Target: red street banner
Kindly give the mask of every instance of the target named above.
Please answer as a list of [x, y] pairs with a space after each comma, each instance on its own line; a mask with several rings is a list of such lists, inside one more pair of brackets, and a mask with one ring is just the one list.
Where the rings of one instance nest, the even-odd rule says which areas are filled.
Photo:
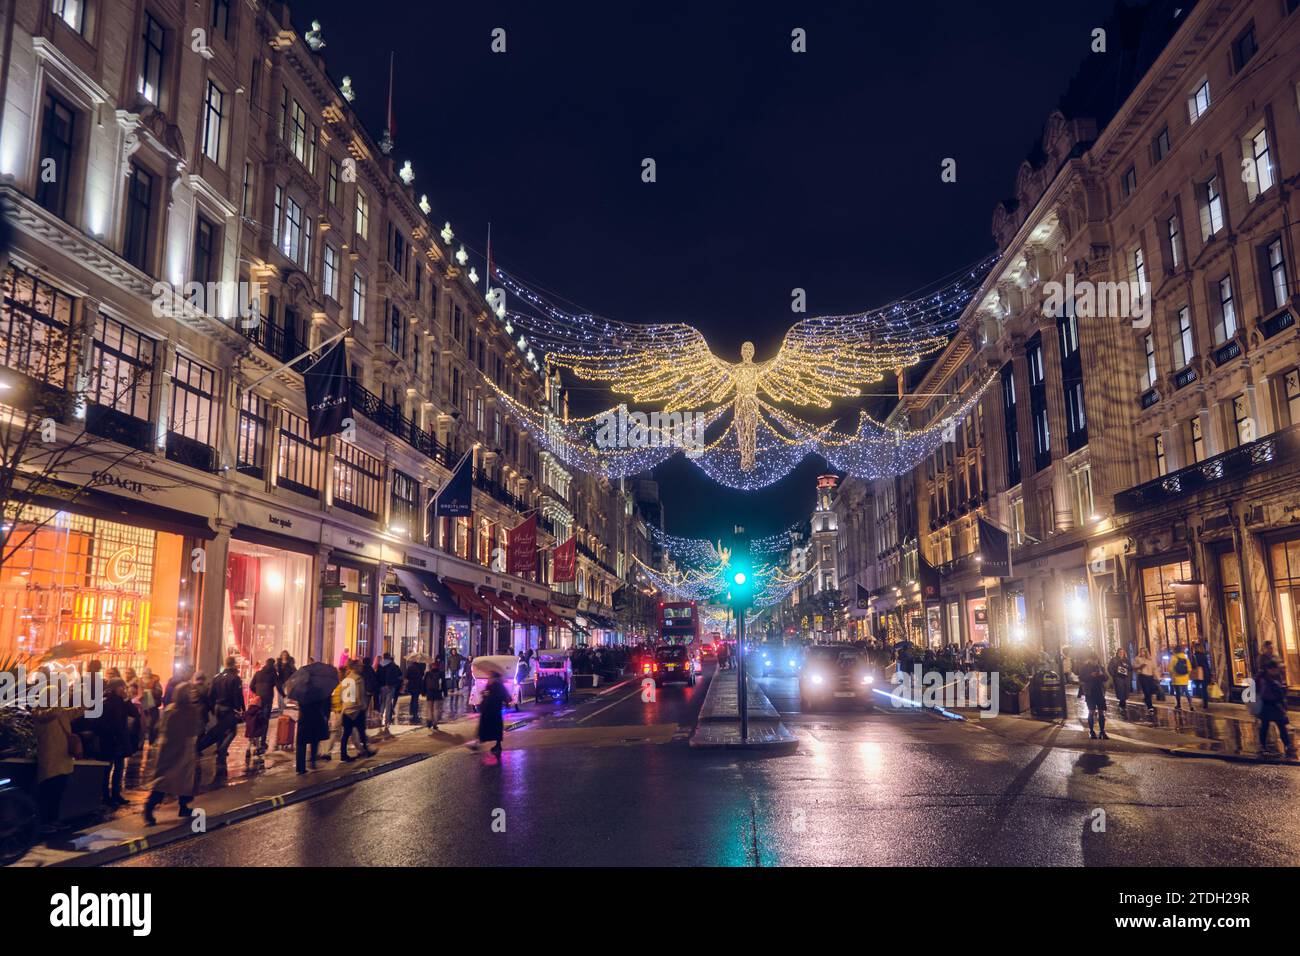
[[536, 572], [536, 558], [538, 522], [536, 513], [510, 531], [507, 547], [507, 572], [513, 574], [523, 574]]
[[576, 577], [576, 534], [564, 543], [555, 547], [553, 553], [553, 583], [559, 583], [574, 582]]

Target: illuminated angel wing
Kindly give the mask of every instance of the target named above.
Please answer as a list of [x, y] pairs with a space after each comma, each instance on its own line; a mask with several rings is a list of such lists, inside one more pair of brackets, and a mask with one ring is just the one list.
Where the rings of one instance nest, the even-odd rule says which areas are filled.
[[547, 358], [552, 365], [569, 369], [579, 378], [607, 383], [614, 393], [631, 397], [638, 404], [657, 405], [665, 411], [700, 410], [726, 402], [734, 390], [734, 378], [730, 365], [712, 354], [703, 335], [691, 326], [677, 323], [658, 325], [615, 337], [595, 354], [576, 351], [564, 351], [562, 346], [548, 353]]
[[948, 340], [944, 335], [924, 336], [902, 340], [881, 334], [861, 321], [836, 316], [812, 318], [797, 323], [788, 331], [777, 355], [761, 366], [757, 378], [758, 389], [774, 402], [828, 408], [833, 399], [858, 397], [862, 385], [880, 381], [888, 370], [916, 365], [924, 356], [942, 349]]

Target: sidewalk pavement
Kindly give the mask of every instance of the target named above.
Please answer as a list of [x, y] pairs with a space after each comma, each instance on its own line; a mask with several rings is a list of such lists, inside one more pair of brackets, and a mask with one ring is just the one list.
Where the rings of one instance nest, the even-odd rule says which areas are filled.
[[798, 740], [779, 719], [779, 714], [764, 693], [758, 681], [751, 676], [746, 682], [746, 692], [748, 716], [748, 735], [742, 738], [739, 716], [739, 695], [735, 670], [714, 671], [699, 715], [696, 729], [690, 740], [690, 747], [698, 748], [756, 749], [775, 754], [792, 752], [797, 748]]
[[[295, 773], [295, 753], [290, 750], [267, 750], [262, 770], [244, 762], [248, 744], [242, 733], [231, 746], [225, 774], [216, 774], [215, 755], [211, 749], [200, 759], [201, 787], [191, 806], [202, 813], [191, 819], [178, 818], [176, 801], [170, 798], [155, 811], [158, 826], [146, 827], [141, 814], [152, 775], [152, 756], [147, 751], [127, 780], [124, 795], [129, 804], [117, 811], [105, 811], [98, 821], [53, 836], [38, 844], [14, 866], [84, 866], [105, 864], [302, 801], [432, 757], [475, 739], [478, 715], [467, 712], [464, 693], [448, 699], [439, 732], [428, 732], [423, 724], [393, 724], [390, 738], [381, 736], [378, 728], [366, 728], [375, 756], [343, 764], [336, 755], [302, 776]], [[555, 705], [524, 702], [518, 712], [509, 709], [504, 715], [506, 731], [551, 713]], [[574, 700], [598, 697], [600, 692], [574, 690]], [[407, 718], [407, 712], [399, 708], [398, 718]]]
[[1071, 715], [1067, 720], [1034, 718], [1031, 714], [1005, 715], [989, 718], [971, 716], [967, 724], [1019, 742], [1110, 752], [1158, 752], [1179, 756], [1208, 758], [1247, 763], [1272, 762], [1297, 763], [1284, 758], [1275, 728], [1270, 734], [1270, 753], [1262, 758], [1258, 746], [1257, 720], [1240, 704], [1212, 702], [1207, 712], [1197, 700], [1195, 710], [1175, 708], [1172, 701], [1155, 701], [1155, 713], [1148, 716], [1141, 695], [1129, 696], [1124, 716], [1118, 716], [1118, 700], [1112, 696], [1107, 701], [1107, 740], [1091, 739], [1087, 727], [1087, 709], [1084, 702], [1076, 697], [1077, 689], [1071, 688], [1068, 693]]

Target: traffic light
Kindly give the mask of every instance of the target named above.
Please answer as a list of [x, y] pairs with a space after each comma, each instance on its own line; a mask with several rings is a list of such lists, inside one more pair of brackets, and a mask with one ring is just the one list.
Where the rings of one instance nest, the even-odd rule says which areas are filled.
[[755, 574], [749, 556], [749, 541], [743, 530], [738, 528], [733, 540], [725, 573], [726, 595], [727, 603], [735, 610], [747, 609], [752, 606], [755, 594]]

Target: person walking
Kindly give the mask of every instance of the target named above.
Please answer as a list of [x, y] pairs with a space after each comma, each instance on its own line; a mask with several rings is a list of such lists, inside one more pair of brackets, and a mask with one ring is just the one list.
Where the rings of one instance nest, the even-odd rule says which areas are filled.
[[288, 700], [285, 690], [286, 683], [293, 675], [297, 668], [294, 659], [287, 650], [282, 650], [274, 666], [275, 670], [275, 680], [279, 701], [279, 706], [282, 713], [286, 709]]
[[227, 771], [226, 762], [230, 745], [237, 735], [238, 726], [244, 711], [243, 684], [237, 670], [236, 657], [230, 656], [226, 658], [224, 670], [211, 681], [208, 700], [215, 723], [203, 736], [198, 743], [198, 751], [200, 755], [212, 744], [216, 743], [216, 773], [221, 774]]
[[461, 657], [457, 648], [452, 648], [448, 653], [445, 668], [446, 691], [452, 695], [457, 694], [459, 689], [459, 679], [461, 664]]
[[377, 670], [378, 683], [380, 694], [380, 714], [382, 733], [386, 735], [391, 735], [390, 726], [392, 722], [396, 699], [402, 680], [401, 671], [394, 662], [390, 653], [384, 653], [381, 665]]
[[[1108, 739], [1105, 729], [1105, 693], [1107, 674], [1095, 656], [1089, 653], [1078, 669], [1080, 688], [1078, 696], [1085, 700], [1088, 711], [1088, 728], [1091, 739]], [[1098, 725], [1100, 736], [1094, 729], [1094, 720]]]
[[1192, 667], [1192, 678], [1195, 682], [1197, 695], [1202, 703], [1202, 710], [1209, 710], [1209, 690], [1211, 667], [1210, 657], [1202, 643], [1198, 640], [1194, 645], [1190, 656]]
[[422, 660], [410, 660], [407, 664], [404, 676], [406, 690], [410, 696], [409, 704], [410, 723], [416, 726], [419, 722], [420, 714], [420, 699], [424, 689], [424, 680], [426, 665]]
[[509, 704], [510, 696], [499, 673], [492, 673], [483, 691], [479, 706], [478, 740], [480, 745], [490, 740], [494, 742], [491, 752], [495, 755], [501, 755], [504, 731], [503, 708]]
[[1178, 644], [1170, 660], [1171, 689], [1175, 698], [1175, 709], [1181, 711], [1183, 698], [1187, 698], [1189, 711], [1192, 706], [1189, 687], [1192, 671], [1192, 663], [1183, 645]]
[[196, 674], [193, 682], [182, 683], [172, 690], [172, 701], [164, 710], [160, 726], [157, 760], [150, 793], [144, 806], [143, 819], [148, 826], [155, 826], [157, 822], [154, 812], [168, 795], [176, 796], [179, 803], [179, 816], [186, 819], [192, 815], [190, 804], [196, 790], [197, 755], [196, 742], [204, 726], [203, 685], [200, 681], [202, 674]]
[[342, 735], [340, 745], [340, 759], [344, 762], [351, 762], [357, 758], [348, 755], [348, 744], [351, 734], [355, 731], [358, 735], [363, 757], [373, 756], [374, 752], [369, 748], [365, 730], [367, 703], [366, 695], [362, 673], [362, 665], [354, 660], [349, 667], [349, 673], [342, 683]]
[[439, 662], [435, 658], [430, 664], [424, 676], [424, 689], [426, 700], [426, 728], [433, 734], [439, 732], [439, 723], [442, 718], [444, 695], [444, 675]]
[[1289, 760], [1297, 757], [1297, 749], [1288, 732], [1289, 719], [1286, 713], [1286, 688], [1279, 663], [1275, 658], [1270, 657], [1255, 676], [1259, 707], [1258, 715], [1259, 725], [1259, 759], [1267, 758], [1269, 751], [1269, 724], [1276, 724], [1285, 755]]
[[1118, 705], [1118, 717], [1126, 718], [1127, 698], [1130, 690], [1132, 669], [1124, 646], [1120, 645], [1116, 650], [1107, 667], [1116, 694]]
[[1134, 661], [1139, 688], [1143, 694], [1145, 706], [1148, 716], [1154, 716], [1154, 708], [1153, 699], [1156, 689], [1156, 675], [1155, 664], [1148, 644], [1143, 646]]
[[[268, 657], [262, 667], [250, 678], [249, 687], [250, 692], [258, 696], [269, 727], [269, 717], [275, 701], [275, 694], [283, 685], [279, 682], [275, 659]], [[266, 742], [264, 737], [262, 741], [264, 751]]]

